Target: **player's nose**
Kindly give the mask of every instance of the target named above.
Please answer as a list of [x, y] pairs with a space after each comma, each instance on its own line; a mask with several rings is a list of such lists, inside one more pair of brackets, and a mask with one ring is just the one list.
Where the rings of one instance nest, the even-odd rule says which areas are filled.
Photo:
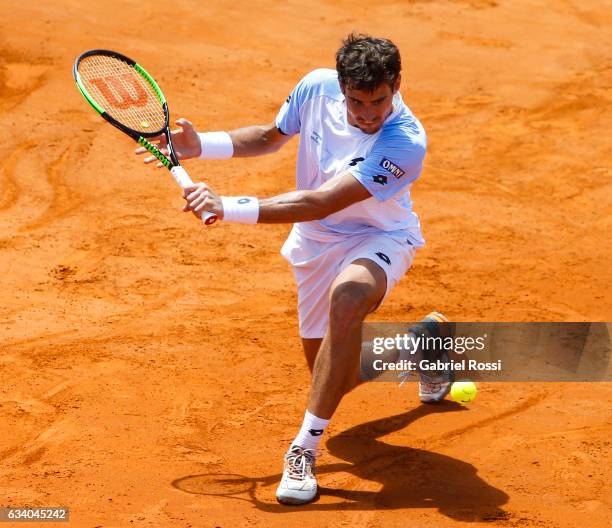
[[372, 123], [376, 121], [378, 116], [377, 115], [376, 111], [374, 109], [370, 109], [368, 110], [364, 110], [362, 117], [363, 120], [369, 123]]

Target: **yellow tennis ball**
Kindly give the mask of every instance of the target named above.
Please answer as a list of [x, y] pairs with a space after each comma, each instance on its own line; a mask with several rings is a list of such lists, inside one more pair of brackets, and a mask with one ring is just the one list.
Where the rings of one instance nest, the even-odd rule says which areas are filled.
[[475, 399], [477, 392], [476, 386], [473, 382], [469, 381], [458, 381], [453, 383], [450, 391], [452, 399], [462, 405], [465, 405]]

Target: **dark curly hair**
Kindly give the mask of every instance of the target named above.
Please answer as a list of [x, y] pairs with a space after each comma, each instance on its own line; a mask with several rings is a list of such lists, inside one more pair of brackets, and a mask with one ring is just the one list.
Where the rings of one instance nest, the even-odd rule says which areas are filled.
[[371, 92], [377, 89], [382, 83], [386, 83], [393, 89], [401, 70], [401, 57], [398, 49], [389, 39], [375, 38], [365, 34], [351, 33], [344, 40], [342, 45], [336, 53], [336, 65], [339, 81], [345, 86], [353, 89]]

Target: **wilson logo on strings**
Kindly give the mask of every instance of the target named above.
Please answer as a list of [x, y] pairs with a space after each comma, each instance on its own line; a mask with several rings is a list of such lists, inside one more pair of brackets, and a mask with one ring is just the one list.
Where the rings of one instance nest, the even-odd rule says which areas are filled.
[[110, 106], [123, 110], [133, 106], [142, 106], [146, 105], [148, 98], [147, 94], [142, 87], [138, 79], [133, 75], [129, 73], [124, 74], [91, 79], [90, 81], [103, 96]]

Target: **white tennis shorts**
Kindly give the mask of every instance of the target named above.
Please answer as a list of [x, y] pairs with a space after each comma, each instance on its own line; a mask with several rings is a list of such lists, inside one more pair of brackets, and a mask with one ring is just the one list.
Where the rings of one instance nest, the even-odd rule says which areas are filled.
[[404, 237], [380, 234], [374, 235], [355, 235], [338, 237], [334, 236], [324, 240], [307, 238], [295, 224], [281, 250], [281, 254], [292, 266], [298, 288], [298, 308], [300, 337], [305, 338], [323, 338], [326, 333], [329, 319], [330, 297], [330, 287], [338, 274], [357, 259], [366, 258], [375, 262], [385, 271], [387, 278], [385, 298], [392, 288], [410, 268], [417, 249]]

